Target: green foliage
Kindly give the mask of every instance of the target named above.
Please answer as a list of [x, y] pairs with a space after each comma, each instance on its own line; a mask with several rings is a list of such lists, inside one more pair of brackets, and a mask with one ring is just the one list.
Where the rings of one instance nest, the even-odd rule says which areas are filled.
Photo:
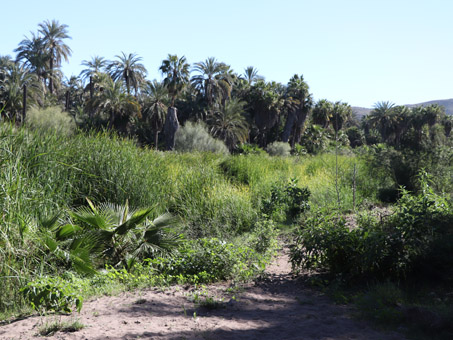
[[[412, 195], [404, 189], [394, 213], [385, 219], [381, 220], [365, 215], [358, 219], [358, 225], [355, 229], [348, 226], [344, 218], [334, 213], [329, 214], [324, 211], [319, 211], [305, 221], [304, 226], [297, 231], [296, 238], [291, 251], [291, 260], [295, 271], [300, 268], [328, 270], [331, 274], [343, 277], [348, 280], [357, 279], [405, 278], [416, 270], [421, 268], [420, 263], [425, 262], [433, 252], [433, 246], [447, 234], [451, 232], [450, 227], [453, 216], [445, 199], [435, 194], [423, 175], [420, 180], [423, 191], [418, 195]], [[443, 254], [445, 262], [451, 257], [451, 247], [447, 247]]]
[[200, 124], [194, 124], [188, 121], [185, 126], [178, 129], [175, 136], [175, 151], [188, 152], [198, 151], [203, 152], [210, 152], [222, 154], [229, 154], [228, 148], [226, 146], [223, 142], [212, 137], [209, 133], [204, 125]]
[[30, 303], [33, 308], [41, 314], [44, 314], [51, 311], [60, 312], [71, 313], [74, 306], [79, 313], [83, 304], [83, 300], [77, 291], [77, 288], [70, 285], [60, 278], [43, 277], [34, 281], [30, 282], [24, 287], [21, 290]]
[[[181, 276], [185, 277], [188, 282], [197, 283], [205, 283], [229, 279], [233, 279], [241, 281], [251, 279], [263, 271], [267, 262], [269, 261], [269, 257], [262, 254], [251, 248], [244, 246], [240, 246], [220, 240], [216, 238], [203, 238], [196, 240], [189, 241], [180, 250], [179, 254], [171, 258], [159, 258], [151, 261], [152, 265], [164, 276], [177, 278]], [[258, 241], [255, 245], [259, 245]]]
[[298, 182], [297, 178], [292, 178], [290, 181], [285, 183], [284, 181], [274, 183], [271, 188], [270, 197], [265, 200], [263, 204], [263, 212], [268, 215], [273, 217], [274, 220], [281, 221], [283, 216], [287, 220], [294, 220], [302, 213], [306, 211], [310, 208], [308, 201], [311, 194], [307, 187], [302, 188], [298, 187]]
[[289, 156], [291, 151], [291, 147], [288, 143], [280, 142], [276, 141], [268, 145], [266, 149], [269, 155], [274, 156], [278, 156], [285, 157]]
[[35, 129], [38, 129], [44, 131], [53, 130], [64, 135], [69, 135], [73, 133], [76, 127], [76, 125], [72, 117], [66, 112], [62, 111], [60, 107], [56, 106], [45, 108], [31, 108], [27, 113], [26, 120], [26, 124]]
[[238, 149], [238, 153], [241, 154], [247, 155], [251, 154], [256, 155], [262, 155], [262, 156], [266, 154], [266, 151], [261, 148], [257, 145], [254, 144], [242, 143]]

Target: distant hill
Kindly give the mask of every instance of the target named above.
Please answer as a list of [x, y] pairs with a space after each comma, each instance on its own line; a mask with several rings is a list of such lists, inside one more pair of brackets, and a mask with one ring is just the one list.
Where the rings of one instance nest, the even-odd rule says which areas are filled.
[[[438, 100], [434, 100], [421, 103], [417, 104], [406, 104], [406, 106], [411, 107], [422, 106], [426, 106], [434, 104], [437, 104], [445, 107], [446, 114], [449, 115], [453, 115], [453, 97], [452, 99]], [[364, 116], [369, 114], [370, 113], [372, 109], [370, 108], [356, 107], [352, 107], [354, 113], [356, 114], [358, 119], [360, 119]]]

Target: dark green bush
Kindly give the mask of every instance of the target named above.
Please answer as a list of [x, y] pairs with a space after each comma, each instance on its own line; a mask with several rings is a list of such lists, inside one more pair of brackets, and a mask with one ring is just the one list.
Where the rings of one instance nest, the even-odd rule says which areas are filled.
[[[327, 270], [333, 275], [340, 275], [348, 280], [361, 279], [404, 278], [421, 268], [421, 264], [426, 262], [428, 258], [436, 258], [438, 267], [448, 262], [453, 254], [451, 251], [453, 247], [434, 248], [436, 244], [452, 233], [453, 214], [444, 198], [435, 194], [429, 186], [425, 176], [420, 179], [422, 190], [419, 195], [413, 195], [404, 190], [393, 214], [381, 220], [371, 216], [364, 216], [358, 219], [358, 226], [350, 229], [346, 224], [345, 219], [334, 214], [319, 211], [305, 221], [304, 225], [297, 231], [295, 241], [292, 247], [291, 260], [295, 270], [302, 268]], [[439, 255], [439, 251], [443, 251], [443, 260]]]

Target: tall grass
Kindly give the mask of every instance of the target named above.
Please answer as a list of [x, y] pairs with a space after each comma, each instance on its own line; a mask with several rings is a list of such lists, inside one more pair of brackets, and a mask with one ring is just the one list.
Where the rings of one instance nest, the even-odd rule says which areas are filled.
[[[164, 153], [137, 147], [134, 142], [107, 133], [75, 134], [69, 137], [58, 132], [33, 130], [0, 124], [0, 268], [0, 313], [10, 309], [16, 309], [22, 302], [17, 290], [36, 275], [57, 273], [64, 268], [47, 260], [47, 255], [39, 236], [39, 220], [59, 212], [85, 204], [85, 196], [97, 203], [106, 202], [121, 204], [128, 200], [130, 206], [137, 207], [155, 206], [157, 214], [169, 211], [181, 216], [184, 222], [183, 232], [190, 238], [215, 236], [223, 238], [231, 238], [251, 230], [260, 217], [261, 202], [269, 196], [272, 183], [297, 177], [301, 186], [308, 186], [312, 193], [312, 203], [320, 205], [332, 204], [336, 202], [334, 183], [334, 157], [330, 155], [300, 158], [284, 158], [254, 155], [244, 156], [230, 156], [208, 153]], [[341, 156], [340, 161], [340, 191], [345, 209], [351, 206], [352, 189], [351, 184], [352, 164], [359, 161], [349, 156]], [[358, 183], [365, 182], [363, 174], [359, 174]], [[371, 194], [364, 189], [360, 199]]]

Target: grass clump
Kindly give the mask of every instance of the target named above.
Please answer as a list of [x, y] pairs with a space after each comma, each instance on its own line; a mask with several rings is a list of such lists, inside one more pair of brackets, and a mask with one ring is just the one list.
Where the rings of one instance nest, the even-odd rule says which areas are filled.
[[200, 123], [196, 124], [190, 122], [186, 122], [185, 126], [178, 129], [175, 136], [175, 150], [183, 152], [192, 152], [196, 151], [203, 152], [210, 152], [227, 155], [229, 153], [228, 149], [224, 143], [220, 140], [213, 138], [209, 133], [204, 125]]
[[32, 107], [27, 113], [26, 120], [26, 124], [34, 129], [38, 129], [44, 132], [47, 132], [52, 130], [67, 136], [73, 134], [76, 128], [76, 124], [74, 120], [68, 113], [64, 111], [58, 106], [53, 106], [45, 108]]

